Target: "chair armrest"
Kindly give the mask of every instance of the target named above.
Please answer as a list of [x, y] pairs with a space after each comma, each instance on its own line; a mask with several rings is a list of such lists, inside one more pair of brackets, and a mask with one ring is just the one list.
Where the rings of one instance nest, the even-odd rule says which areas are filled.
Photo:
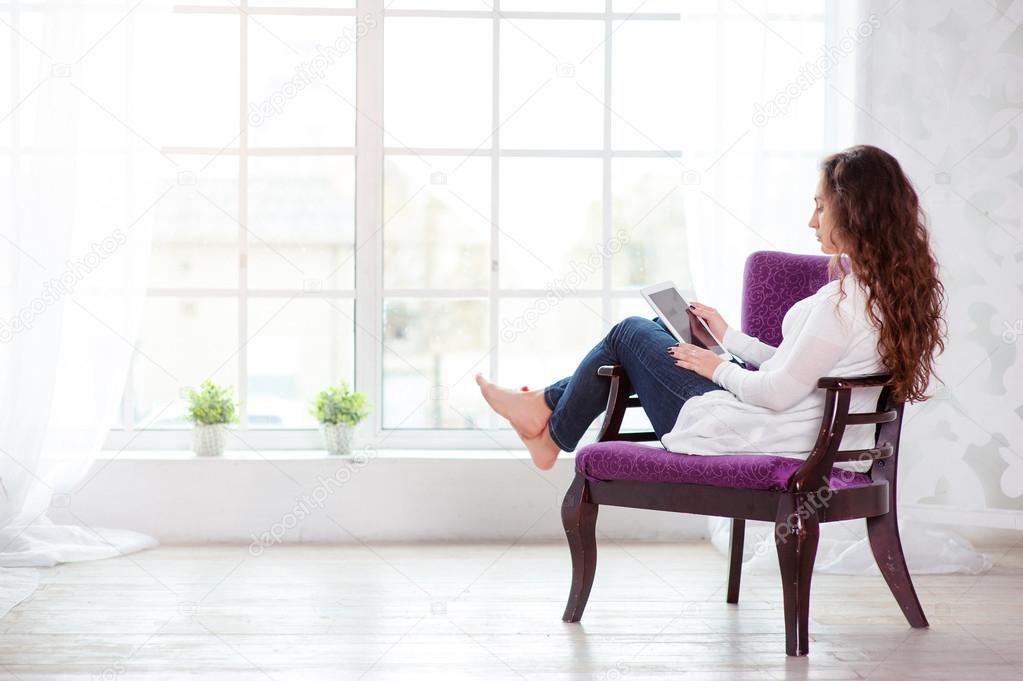
[[633, 391], [628, 377], [623, 366], [619, 365], [605, 365], [598, 368], [597, 375], [610, 378], [610, 389], [604, 417], [597, 439], [598, 442], [613, 440], [621, 440], [639, 442], [654, 441], [658, 439], [655, 432], [635, 432], [621, 433], [620, 429], [627, 409], [633, 407], [641, 407], [639, 397], [630, 397]]
[[[901, 403], [892, 403], [890, 383], [892, 376], [887, 373], [843, 377], [823, 377], [818, 380], [818, 388], [826, 389], [825, 403], [818, 437], [808, 457], [790, 479], [790, 489], [802, 491], [828, 484], [835, 461], [850, 461], [849, 454], [879, 454], [871, 458], [888, 458], [892, 453], [890, 445], [897, 443], [903, 409]], [[838, 450], [847, 425], [878, 424], [880, 434], [889, 434], [879, 439], [878, 446], [867, 450], [847, 451]], [[852, 389], [884, 386], [879, 400], [878, 411], [862, 413], [850, 413]]]
[[834, 377], [836, 376], [823, 377], [818, 380], [817, 387], [825, 389], [843, 389], [869, 387], [877, 387], [887, 385], [891, 380], [891, 374], [885, 373], [874, 374], [846, 377]]

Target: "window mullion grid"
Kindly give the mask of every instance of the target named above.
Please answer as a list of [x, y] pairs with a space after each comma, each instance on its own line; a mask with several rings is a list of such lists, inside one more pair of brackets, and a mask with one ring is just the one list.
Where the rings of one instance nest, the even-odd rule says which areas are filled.
[[[499, 155], [504, 158], [602, 158], [608, 154], [616, 158], [681, 158], [682, 154], [678, 151], [628, 149], [615, 149], [608, 152], [599, 147], [592, 149], [570, 149], [548, 148], [540, 149], [504, 148], [499, 150]], [[421, 147], [391, 147], [386, 150], [387, 155], [400, 156], [451, 156], [458, 157], [473, 156], [479, 153], [479, 149], [465, 148]], [[252, 149], [249, 155], [255, 155], [263, 150]], [[288, 155], [301, 155], [296, 152]]]
[[247, 14], [248, 0], [240, 0], [239, 9], [240, 36], [239, 45], [239, 149], [238, 170], [239, 174], [238, 191], [238, 207], [239, 217], [238, 242], [239, 246], [238, 267], [238, 393], [240, 402], [239, 415], [239, 429], [244, 435], [248, 430], [247, 341], [246, 343], [248, 312], [248, 241], [247, 236], [248, 214], [248, 121], [247, 110], [248, 88], [248, 20]]
[[[120, 404], [120, 411], [122, 428], [132, 432], [134, 428], [134, 412], [135, 408], [134, 381], [134, 356], [129, 359], [126, 375], [125, 387]], [[132, 62], [131, 58], [126, 58], [124, 66], [125, 85], [126, 93], [125, 101], [128, 108], [128, 121], [133, 119], [133, 108], [134, 100], [128, 91], [132, 86]], [[127, 28], [125, 32], [125, 56], [133, 55], [136, 46], [135, 17], [130, 14], [125, 21]], [[127, 159], [128, 171], [125, 175], [124, 190], [124, 197], [132, 196], [132, 184], [134, 176], [133, 155], [129, 154]], [[126, 300], [124, 304], [128, 308], [131, 304]], [[126, 310], [126, 314], [130, 315], [130, 310]]]
[[[602, 194], [602, 240], [601, 253], [607, 253], [607, 246], [611, 239], [613, 223], [612, 206], [612, 163], [611, 150], [612, 146], [611, 127], [612, 59], [612, 45], [613, 23], [611, 16], [612, 8], [612, 0], [605, 0], [605, 15], [604, 26], [605, 30], [603, 55], [604, 59], [603, 126]], [[610, 291], [612, 287], [612, 263], [610, 257], [602, 257], [602, 281], [601, 314], [606, 329], [612, 316]]]
[[382, 414], [383, 410], [382, 373], [383, 335], [382, 312], [384, 303], [382, 289], [383, 267], [383, 132], [379, 124], [384, 123], [383, 96], [384, 33], [386, 28], [383, 18], [384, 0], [358, 0], [357, 22], [378, 21], [378, 27], [362, 36], [356, 43], [356, 197], [355, 208], [356, 220], [355, 249], [356, 279], [355, 304], [355, 387], [366, 394], [370, 402], [376, 406], [370, 418], [370, 439], [375, 442], [382, 438]]
[[[544, 10], [508, 10], [501, 12], [496, 2], [491, 9], [436, 9], [428, 8], [388, 9], [377, 16], [412, 18], [461, 19], [484, 19], [494, 17], [500, 12], [502, 18], [510, 20], [561, 20], [565, 21], [600, 20], [609, 17], [614, 20], [657, 21], [678, 21], [681, 15], [677, 12], [636, 11], [626, 12], [613, 12], [609, 9], [602, 12]], [[248, 6], [247, 13], [253, 16], [270, 16], [274, 15], [323, 17], [342, 16], [358, 16], [358, 10], [351, 8], [317, 7], [292, 7]], [[174, 12], [193, 14], [233, 14], [241, 12], [241, 7], [233, 2], [226, 2], [222, 5], [207, 5], [182, 2], [173, 5]], [[767, 13], [771, 19], [804, 18], [806, 13]], [[699, 17], [713, 17], [708, 13], [699, 13], [692, 15]], [[0, 11], [11, 4], [0, 2]], [[110, 3], [111, 9], [119, 6], [115, 3]], [[39, 8], [28, 6], [30, 10]]]
[[[500, 235], [498, 226], [500, 217], [499, 213], [500, 203], [500, 80], [500, 0], [493, 0], [494, 15], [492, 21], [492, 102], [491, 173], [491, 206], [490, 271], [488, 300], [489, 304], [489, 343], [491, 350], [489, 357], [489, 380], [497, 380], [499, 367], [499, 318], [500, 302], [498, 296], [500, 285]], [[497, 427], [496, 414], [488, 409], [488, 427], [492, 430]]]
[[[723, 0], [718, 0], [715, 25], [716, 34], [715, 39], [715, 111], [722, 112], [723, 98], [723, 89], [721, 85], [723, 73], [724, 47], [724, 31]], [[715, 116], [714, 141], [714, 149], [723, 149], [723, 131], [722, 116]], [[723, 163], [714, 163], [714, 182], [713, 186], [715, 190], [721, 186], [723, 175]], [[720, 234], [722, 220], [721, 216], [722, 210], [713, 211], [714, 234]], [[759, 134], [763, 135], [762, 128]], [[688, 247], [688, 234], [687, 236], [687, 249]], [[693, 281], [694, 287], [697, 282]]]
[[[356, 131], [356, 289], [354, 293], [356, 311], [355, 352], [356, 384], [377, 405], [382, 405], [382, 344], [377, 334], [382, 333], [383, 287], [382, 255], [383, 165], [383, 132], [365, 117], [383, 122], [383, 28], [384, 0], [360, 0], [355, 14], [362, 19], [372, 16], [381, 21], [381, 27], [357, 41], [357, 100], [360, 111]], [[291, 153], [297, 155], [354, 152], [350, 149], [250, 150], [246, 106], [248, 94], [248, 0], [239, 0], [240, 59], [239, 136], [239, 194], [238, 365], [241, 429], [247, 431], [247, 361], [246, 342], [248, 311], [248, 225], [249, 155]], [[493, 13], [492, 82], [491, 215], [491, 269], [488, 289], [490, 337], [493, 348], [489, 358], [490, 374], [496, 378], [499, 365], [499, 303], [505, 297], [516, 297], [523, 292], [500, 289], [499, 192], [501, 155], [558, 157], [580, 153], [567, 150], [513, 150], [502, 153], [500, 145], [500, 0], [495, 0]], [[610, 111], [606, 106], [603, 114], [602, 173], [602, 238], [608, 244], [614, 230], [612, 159], [618, 156], [641, 157], [676, 156], [672, 153], [641, 150], [615, 152], [612, 144]], [[612, 38], [614, 21], [621, 18], [611, 12], [612, 0], [605, 0], [604, 99], [609, 108], [612, 90]], [[614, 291], [611, 264], [605, 257], [599, 294], [605, 320], [611, 319], [612, 301], [633, 295], [630, 290]], [[19, 161], [18, 116], [12, 122], [12, 166], [16, 178]], [[382, 435], [382, 410], [377, 408], [372, 424], [374, 440]], [[724, 28], [720, 3], [715, 18], [719, 37]], [[722, 67], [721, 40], [715, 67], [720, 78]], [[11, 49], [12, 64], [16, 67], [19, 54], [16, 42]], [[719, 120], [714, 131], [719, 148], [723, 131]], [[11, 3], [14, 22], [17, 27], [19, 3]], [[461, 150], [439, 149], [432, 152], [454, 154]], [[492, 414], [488, 425], [494, 430], [497, 421]], [[125, 422], [125, 430], [130, 432], [136, 424]], [[722, 94], [719, 87], [716, 96], [720, 108]], [[204, 150], [178, 150], [197, 154]], [[17, 90], [18, 82], [13, 80], [12, 89]], [[429, 296], [427, 291], [412, 297]], [[720, 179], [720, 165], [714, 174]]]
[[[16, 105], [9, 115], [11, 120], [10, 131], [10, 148], [11, 156], [9, 161], [11, 173], [11, 225], [17, 225], [19, 230], [24, 227], [19, 221], [20, 195], [21, 153], [20, 154], [21, 116]], [[20, 40], [12, 38], [10, 42], [11, 77], [9, 90], [11, 103], [21, 102], [20, 90], [21, 86], [20, 80], [21, 66]], [[10, 9], [13, 35], [19, 35], [20, 27], [20, 2], [14, 2]]]

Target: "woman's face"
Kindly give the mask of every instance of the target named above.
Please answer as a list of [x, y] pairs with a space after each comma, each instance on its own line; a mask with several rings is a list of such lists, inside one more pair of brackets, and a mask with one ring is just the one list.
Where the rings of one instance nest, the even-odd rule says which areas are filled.
[[834, 234], [834, 223], [825, 198], [824, 181], [822, 177], [818, 184], [814, 198], [814, 210], [808, 226], [815, 231], [816, 236], [821, 245], [822, 253], [827, 254], [834, 254], [842, 251], [837, 243], [837, 234]]

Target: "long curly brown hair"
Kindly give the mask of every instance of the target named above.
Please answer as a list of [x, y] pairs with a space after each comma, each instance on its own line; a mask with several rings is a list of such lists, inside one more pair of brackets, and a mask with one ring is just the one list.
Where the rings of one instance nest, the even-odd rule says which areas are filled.
[[938, 264], [931, 249], [925, 216], [914, 188], [895, 157], [876, 147], [861, 144], [829, 156], [821, 163], [823, 198], [834, 218], [833, 231], [848, 261], [844, 265], [840, 254], [833, 256], [828, 268], [843, 278], [849, 268], [867, 288], [867, 307], [871, 321], [879, 330], [878, 350], [883, 363], [892, 377], [893, 396], [899, 400], [915, 403], [929, 398], [925, 393], [932, 373], [935, 356], [944, 350], [947, 328], [944, 320], [945, 292], [938, 275]]

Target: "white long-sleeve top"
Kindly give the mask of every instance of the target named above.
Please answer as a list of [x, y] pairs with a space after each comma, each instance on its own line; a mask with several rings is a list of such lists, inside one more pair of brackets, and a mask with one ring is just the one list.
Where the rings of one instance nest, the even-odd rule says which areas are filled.
[[[661, 438], [662, 445], [670, 451], [697, 454], [758, 453], [807, 458], [818, 435], [826, 391], [815, 386], [821, 376], [852, 376], [885, 371], [877, 349], [878, 332], [867, 316], [866, 292], [860, 280], [850, 273], [842, 285], [847, 296], [838, 303], [840, 282], [831, 281], [811, 296], [795, 303], [784, 316], [782, 327], [783, 340], [777, 349], [730, 327], [722, 340], [729, 351], [760, 369], [753, 372], [726, 361], [715, 370], [712, 380], [724, 388], [687, 399], [672, 430]], [[874, 446], [874, 424], [847, 426], [840, 449], [860, 449]], [[850, 412], [875, 411], [881, 388], [853, 389]], [[869, 462], [842, 465], [853, 470], [867, 470]]]

